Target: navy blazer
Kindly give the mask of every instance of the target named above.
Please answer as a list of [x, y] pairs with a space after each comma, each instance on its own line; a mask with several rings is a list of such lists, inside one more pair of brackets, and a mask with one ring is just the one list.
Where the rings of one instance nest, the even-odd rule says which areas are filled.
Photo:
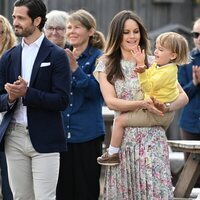
[[[64, 50], [50, 42], [47, 38], [44, 38], [33, 66], [30, 82], [26, 95], [23, 99], [23, 105], [27, 107], [27, 118], [30, 137], [32, 144], [36, 151], [42, 153], [61, 152], [66, 150], [66, 140], [61, 115], [61, 111], [65, 109], [68, 104], [71, 81], [71, 73], [68, 59]], [[21, 44], [7, 51], [0, 60], [0, 112], [6, 112], [0, 126], [0, 139], [2, 139], [11, 120], [16, 107], [17, 101], [12, 108], [9, 108], [7, 99], [9, 98], [3, 86], [7, 83], [12, 83], [17, 80], [19, 75], [21, 75], [21, 57], [22, 47]]]

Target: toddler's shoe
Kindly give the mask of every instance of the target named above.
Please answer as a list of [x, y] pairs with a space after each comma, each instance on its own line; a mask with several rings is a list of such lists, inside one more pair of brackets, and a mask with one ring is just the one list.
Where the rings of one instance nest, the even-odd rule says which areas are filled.
[[103, 156], [97, 158], [97, 162], [101, 165], [110, 166], [115, 166], [119, 164], [120, 163], [119, 158], [119, 153], [116, 153], [112, 155], [109, 155], [107, 151], [102, 155]]

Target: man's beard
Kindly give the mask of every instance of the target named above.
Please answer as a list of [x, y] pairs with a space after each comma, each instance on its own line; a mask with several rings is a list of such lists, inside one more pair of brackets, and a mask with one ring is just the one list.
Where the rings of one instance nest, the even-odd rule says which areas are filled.
[[16, 27], [18, 28], [17, 31], [15, 29], [15, 35], [18, 37], [27, 37], [31, 35], [32, 35], [35, 30], [35, 28], [36, 27], [33, 26], [23, 29], [20, 27]]

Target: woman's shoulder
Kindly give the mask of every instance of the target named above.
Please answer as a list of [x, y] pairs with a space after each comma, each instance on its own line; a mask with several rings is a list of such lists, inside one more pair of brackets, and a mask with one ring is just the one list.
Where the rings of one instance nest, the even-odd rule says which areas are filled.
[[93, 73], [93, 74], [97, 81], [99, 81], [98, 74], [99, 76], [99, 72], [107, 73], [106, 72], [106, 60], [104, 58], [100, 57], [97, 61], [96, 67]]
[[97, 64], [95, 70], [95, 71], [100, 72], [105, 72], [106, 70], [106, 60], [102, 58], [100, 58], [97, 60]]

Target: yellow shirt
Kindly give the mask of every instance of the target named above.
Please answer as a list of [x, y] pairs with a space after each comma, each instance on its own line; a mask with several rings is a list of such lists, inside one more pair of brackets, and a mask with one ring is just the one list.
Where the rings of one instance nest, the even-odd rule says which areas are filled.
[[151, 96], [155, 97], [158, 100], [164, 103], [173, 101], [178, 97], [179, 93], [179, 91], [177, 87], [178, 80], [177, 79], [177, 73], [178, 69], [176, 64], [172, 63], [159, 67], [156, 63], [152, 63], [154, 64], [148, 69], [146, 69], [144, 73], [138, 73], [141, 86], [145, 94], [145, 99], [149, 98]]

